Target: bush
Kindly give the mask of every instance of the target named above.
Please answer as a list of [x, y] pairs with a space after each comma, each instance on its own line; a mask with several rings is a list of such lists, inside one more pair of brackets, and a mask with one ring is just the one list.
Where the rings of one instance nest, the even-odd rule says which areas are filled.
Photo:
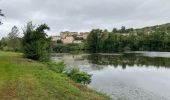
[[65, 52], [71, 52], [84, 51], [85, 47], [84, 49], [84, 44], [83, 43], [81, 44], [57, 44], [53, 46], [53, 51], [56, 52], [62, 53]]
[[23, 49], [24, 55], [28, 58], [35, 60], [42, 61], [49, 61], [50, 59], [50, 55], [51, 49], [50, 40], [51, 39], [47, 38], [47, 33], [46, 35], [45, 31], [50, 29], [49, 28], [46, 24], [43, 24], [39, 26], [35, 29], [31, 22], [29, 24], [28, 22], [26, 29], [24, 31], [24, 35], [22, 43], [23, 45]]
[[50, 70], [52, 70], [58, 73], [62, 73], [64, 70], [66, 66], [64, 63], [64, 62], [55, 63], [53, 62], [49, 62], [45, 63], [49, 66]]
[[74, 68], [70, 71], [65, 73], [67, 74], [67, 76], [71, 78], [73, 80], [78, 83], [81, 83], [87, 85], [85, 84], [90, 84], [91, 80], [91, 76], [93, 76], [85, 72], [80, 71], [79, 69]]

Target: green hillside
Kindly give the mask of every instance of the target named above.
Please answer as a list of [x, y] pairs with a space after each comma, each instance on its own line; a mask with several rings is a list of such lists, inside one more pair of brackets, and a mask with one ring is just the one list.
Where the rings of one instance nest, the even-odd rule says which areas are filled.
[[140, 32], [144, 32], [145, 33], [157, 31], [157, 30], [170, 33], [170, 23], [166, 23], [166, 24], [157, 25], [144, 27], [144, 28], [135, 29], [135, 31]]

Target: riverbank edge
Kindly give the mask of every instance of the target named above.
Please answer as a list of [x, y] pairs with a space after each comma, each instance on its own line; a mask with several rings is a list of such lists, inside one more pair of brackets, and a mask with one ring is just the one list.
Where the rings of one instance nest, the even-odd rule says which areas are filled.
[[[104, 94], [96, 91], [96, 90], [90, 88], [85, 85], [77, 83], [76, 83], [70, 79], [65, 75], [61, 73], [57, 73], [49, 69], [47, 65], [43, 63], [31, 60], [23, 57], [24, 56], [20, 53], [12, 52], [6, 52], [0, 51], [0, 61], [2, 65], [1, 66], [2, 70], [6, 70], [8, 74], [4, 74], [4, 75], [8, 75], [10, 76], [0, 77], [1, 83], [3, 83], [3, 79], [5, 80], [4, 83], [5, 84], [0, 84], [0, 97], [5, 100], [10, 98], [13, 99], [19, 99], [20, 97], [20, 93], [17, 93], [17, 96], [14, 96], [14, 98], [11, 97], [11, 95], [5, 93], [14, 92], [12, 91], [7, 89], [8, 91], [2, 94], [1, 93], [6, 89], [1, 87], [8, 87], [8, 85], [4, 85], [14, 82], [19, 81], [22, 83], [22, 80], [20, 80], [20, 73], [17, 73], [16, 77], [15, 75], [14, 71], [9, 71], [5, 68], [13, 67], [13, 70], [16, 70], [15, 67], [19, 68], [21, 67], [25, 67], [21, 69], [16, 69], [21, 71], [23, 70], [25, 73], [22, 72], [22, 78], [25, 74], [30, 74], [25, 70], [29, 70], [31, 72], [36, 72], [32, 74], [34, 74], [40, 70], [42, 70], [47, 73], [40, 73], [40, 75], [48, 73], [52, 74], [49, 78], [53, 77], [52, 75], [54, 75], [58, 77], [47, 82], [43, 82], [47, 84], [45, 85], [51, 85], [47, 83], [49, 83], [52, 82], [57, 84], [52, 84], [55, 86], [49, 86], [50, 87], [56, 87], [56, 85], [58, 85], [59, 88], [56, 89], [65, 89], [63, 94], [63, 90], [57, 90], [59, 94], [55, 94], [54, 90], [46, 87], [47, 91], [50, 92], [54, 92], [53, 95], [57, 95], [57, 98], [55, 99], [61, 99], [61, 98], [65, 100], [81, 100], [79, 99], [88, 100], [108, 100], [111, 98]], [[25, 94], [21, 96], [23, 97], [27, 97], [29, 98], [31, 97], [28, 96], [32, 96], [31, 98], [34, 99], [35, 99], [34, 96], [35, 95], [37, 94], [31, 95], [28, 93]], [[39, 78], [37, 81], [45, 81], [42, 76], [38, 76]], [[19, 92], [18, 89], [19, 86], [20, 88], [20, 85], [16, 83], [13, 83], [15, 85], [16, 84], [18, 87], [12, 87], [17, 89], [15, 91]], [[48, 95], [47, 94], [46, 98], [50, 97], [48, 98], [53, 98], [52, 94]], [[37, 87], [41, 87], [44, 88], [44, 84], [43, 84], [40, 82], [41, 85]], [[69, 91], [73, 91], [75, 90], [77, 91], [73, 93]], [[26, 66], [29, 67], [30, 65], [31, 68], [26, 68]], [[44, 95], [42, 94], [36, 93], [39, 95]], [[26, 90], [29, 91], [35, 91], [33, 90]], [[28, 85], [28, 83], [25, 83], [25, 85]], [[31, 66], [32, 65], [37, 65], [35, 66]], [[15, 77], [11, 77], [11, 76], [15, 76]], [[45, 98], [41, 98], [41, 99], [45, 99]], [[34, 68], [37, 67], [38, 65], [38, 68]], [[51, 91], [49, 90], [53, 90], [54, 91]], [[31, 69], [32, 67], [34, 69]], [[39, 79], [41, 79], [43, 80], [39, 80]], [[31, 76], [35, 76], [33, 75], [32, 75]], [[6, 79], [3, 78], [8, 78]], [[25, 81], [28, 79], [24, 80]], [[59, 84], [56, 83], [61, 83]], [[36, 77], [32, 77], [34, 78]], [[27, 89], [29, 89], [28, 87]], [[45, 91], [44, 89], [43, 91]], [[70, 98], [69, 96], [70, 94]], [[66, 95], [66, 99], [65, 97]], [[37, 99], [39, 99], [38, 97]], [[9, 79], [11, 80], [8, 80]], [[8, 83], [5, 83], [6, 82]]]

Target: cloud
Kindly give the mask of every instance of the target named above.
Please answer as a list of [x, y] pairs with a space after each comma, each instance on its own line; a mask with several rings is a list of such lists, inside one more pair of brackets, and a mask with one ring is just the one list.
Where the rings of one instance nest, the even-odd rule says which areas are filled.
[[19, 28], [24, 27], [24, 25], [29, 21], [34, 21], [32, 22], [36, 24], [47, 23], [51, 28], [51, 29], [48, 34], [50, 35], [54, 35], [59, 34], [60, 31], [70, 30], [71, 31], [89, 31], [93, 28], [106, 28], [110, 30], [114, 27], [118, 27], [118, 28], [124, 25], [128, 27], [142, 27], [146, 26], [151, 25], [166, 23], [170, 22], [170, 10], [169, 3], [170, 5], [170, 0], [114, 0], [43, 0], [45, 1], [39, 0], [0, 0], [0, 7], [6, 16], [6, 17], [2, 19], [2, 20], [4, 24], [0, 26], [0, 37], [4, 36], [10, 31], [11, 27], [15, 25], [19, 27]]

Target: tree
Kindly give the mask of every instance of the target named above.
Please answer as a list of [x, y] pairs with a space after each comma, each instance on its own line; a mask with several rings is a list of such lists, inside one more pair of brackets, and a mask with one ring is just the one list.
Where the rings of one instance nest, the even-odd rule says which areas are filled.
[[[113, 45], [114, 47], [113, 42], [114, 40], [112, 38], [112, 34], [110, 32], [107, 38], [108, 39], [105, 39], [103, 47], [103, 51], [108, 52], [113, 50], [114, 49]], [[113, 35], [114, 35], [114, 34], [113, 33]]]
[[105, 28], [103, 32], [106, 33], [109, 31], [106, 29]]
[[8, 46], [9, 50], [15, 51], [19, 51], [21, 48], [21, 42], [19, 41], [21, 41], [19, 37], [18, 38], [19, 32], [19, 31], [17, 27], [15, 26], [13, 27], [12, 27], [11, 31], [8, 35], [7, 40], [8, 38], [7, 44], [7, 48]]
[[[4, 16], [4, 13], [3, 15], [1, 8], [0, 10], [0, 16]], [[2, 24], [1, 20], [0, 19], [0, 24]]]
[[117, 33], [118, 32], [117, 28], [113, 28], [112, 33]]
[[122, 33], [126, 33], [126, 27], [124, 26], [122, 26], [120, 32]]
[[127, 31], [125, 32], [129, 33], [134, 31], [134, 29], [132, 28], [130, 28], [125, 30]]
[[19, 33], [18, 34], [19, 31], [17, 27], [15, 26], [13, 26], [10, 33], [8, 35], [9, 38], [13, 38], [18, 37]]
[[3, 50], [4, 50], [4, 49], [7, 45], [7, 39], [3, 37], [0, 42], [0, 49]]
[[164, 38], [164, 48], [166, 51], [170, 51], [170, 33], [167, 33], [165, 37]]
[[87, 38], [87, 49], [90, 51], [95, 53], [96, 52], [100, 51], [99, 48], [100, 43], [99, 45], [100, 42], [100, 39], [102, 34], [102, 30], [98, 29], [93, 29], [90, 33]]
[[134, 51], [138, 50], [137, 43], [138, 43], [136, 37], [137, 36], [132, 33], [130, 33], [126, 40], [127, 40], [127, 44], [126, 49], [128, 48], [133, 51]]
[[49, 27], [45, 24], [39, 25], [35, 30], [35, 26], [32, 25], [32, 22], [28, 22], [30, 23], [27, 23], [26, 29], [24, 30], [23, 45], [23, 50], [26, 57], [34, 60], [44, 61], [48, 61], [50, 59], [51, 45], [50, 45], [51, 43], [49, 37], [48, 39], [46, 32], [45, 34], [45, 30], [49, 30]]

